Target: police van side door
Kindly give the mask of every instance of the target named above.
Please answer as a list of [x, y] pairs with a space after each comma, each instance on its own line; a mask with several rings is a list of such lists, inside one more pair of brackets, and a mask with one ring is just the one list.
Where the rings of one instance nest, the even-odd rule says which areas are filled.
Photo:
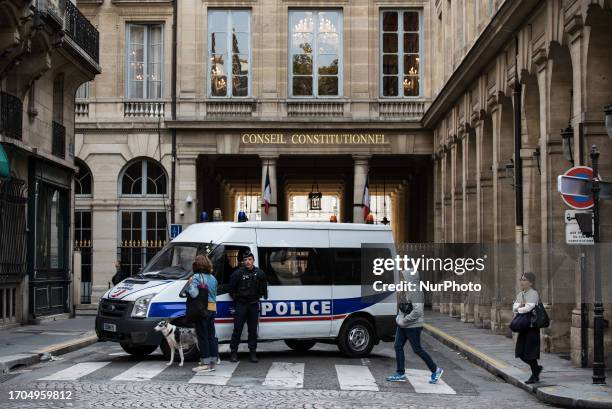
[[326, 255], [328, 248], [327, 230], [304, 230], [283, 233], [280, 229], [257, 229], [258, 241], [258, 257], [259, 267], [263, 269], [267, 276], [269, 298], [261, 303], [259, 334], [261, 339], [322, 338], [329, 337], [331, 325], [331, 276], [328, 272]]

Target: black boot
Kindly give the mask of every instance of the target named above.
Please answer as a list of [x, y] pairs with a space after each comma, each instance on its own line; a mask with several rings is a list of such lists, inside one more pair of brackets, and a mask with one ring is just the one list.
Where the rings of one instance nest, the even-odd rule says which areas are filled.
[[250, 361], [253, 363], [257, 363], [258, 361], [255, 350], [251, 350], [250, 353]]
[[231, 351], [230, 358], [230, 362], [237, 362], [238, 360], [238, 358], [237, 351]]
[[536, 378], [539, 382], [539, 376], [541, 373], [543, 369], [543, 366], [539, 365], [537, 368], [537, 369], [534, 375], [535, 375]]
[[526, 381], [525, 380], [525, 384], [532, 384], [537, 383], [539, 382], [539, 378], [537, 376], [533, 375]]

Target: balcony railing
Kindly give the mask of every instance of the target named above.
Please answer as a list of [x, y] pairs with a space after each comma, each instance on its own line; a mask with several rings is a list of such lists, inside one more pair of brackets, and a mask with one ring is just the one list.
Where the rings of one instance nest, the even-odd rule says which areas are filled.
[[287, 101], [287, 115], [290, 117], [309, 117], [313, 116], [324, 117], [342, 117], [344, 114], [344, 102], [332, 101], [301, 102], [300, 102]]
[[64, 126], [54, 121], [52, 123], [52, 154], [63, 159], [65, 156], [66, 131]]
[[99, 32], [83, 14], [78, 9], [70, 0], [64, 0], [66, 5], [66, 9], [64, 29], [67, 34], [71, 38], [97, 63], [99, 62]]
[[0, 133], [4, 134], [7, 137], [20, 140], [22, 139], [22, 101], [17, 97], [1, 91], [0, 100]]
[[47, 21], [57, 28], [62, 30], [86, 53], [97, 63], [99, 63], [99, 32], [91, 23], [70, 0], [37, 0], [36, 5], [39, 11]]
[[90, 116], [89, 115], [89, 104], [88, 102], [80, 101], [75, 101], [75, 113], [76, 117], [81, 118]]
[[165, 101], [147, 100], [134, 100], [132, 101], [124, 101], [124, 117], [152, 117], [150, 118], [164, 117], [165, 109]]
[[425, 102], [419, 101], [381, 101], [379, 104], [379, 115], [380, 119], [416, 120], [420, 120], [424, 114], [425, 110]]

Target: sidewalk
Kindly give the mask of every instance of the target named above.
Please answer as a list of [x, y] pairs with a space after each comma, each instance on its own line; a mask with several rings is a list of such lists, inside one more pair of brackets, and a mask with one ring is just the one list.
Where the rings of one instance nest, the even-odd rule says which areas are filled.
[[585, 408], [612, 408], [612, 371], [607, 371], [608, 385], [592, 385], [591, 380], [592, 372], [590, 368], [575, 368], [570, 361], [565, 360], [554, 354], [542, 353], [540, 363], [545, 369], [540, 377], [542, 382], [535, 385], [528, 385], [523, 382], [530, 377], [529, 367], [514, 357], [514, 341], [502, 335], [497, 335], [486, 329], [477, 328], [473, 325], [434, 311], [426, 311], [424, 330], [438, 340], [466, 356], [471, 361], [503, 379], [507, 382], [533, 393], [541, 400], [547, 403], [566, 407]]
[[12, 368], [19, 365], [29, 365], [49, 359], [53, 355], [58, 355], [73, 351], [97, 342], [94, 327], [95, 317], [78, 317], [76, 318], [59, 320], [42, 324], [21, 326], [0, 330], [0, 376], [6, 373]]

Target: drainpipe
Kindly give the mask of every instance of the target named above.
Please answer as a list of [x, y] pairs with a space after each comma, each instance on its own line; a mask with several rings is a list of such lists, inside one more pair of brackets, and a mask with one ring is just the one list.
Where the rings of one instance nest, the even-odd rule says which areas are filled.
[[[171, 117], [172, 121], [176, 121], [176, 90], [177, 68], [177, 14], [178, 0], [173, 0], [172, 33], [172, 52], [171, 87]], [[171, 207], [170, 205], [171, 212], [170, 219], [171, 223], [175, 223], [175, 206], [176, 184], [176, 158], [177, 154], [176, 149], [176, 130], [174, 127], [171, 131]]]
[[514, 155], [515, 195], [516, 227], [517, 259], [518, 274], [524, 272], [523, 217], [523, 202], [522, 179], [522, 164], [521, 151], [522, 147], [521, 134], [521, 105], [522, 87], [519, 81], [518, 74], [518, 47], [519, 43], [518, 36], [515, 39], [515, 79], [513, 93], [514, 115]]

